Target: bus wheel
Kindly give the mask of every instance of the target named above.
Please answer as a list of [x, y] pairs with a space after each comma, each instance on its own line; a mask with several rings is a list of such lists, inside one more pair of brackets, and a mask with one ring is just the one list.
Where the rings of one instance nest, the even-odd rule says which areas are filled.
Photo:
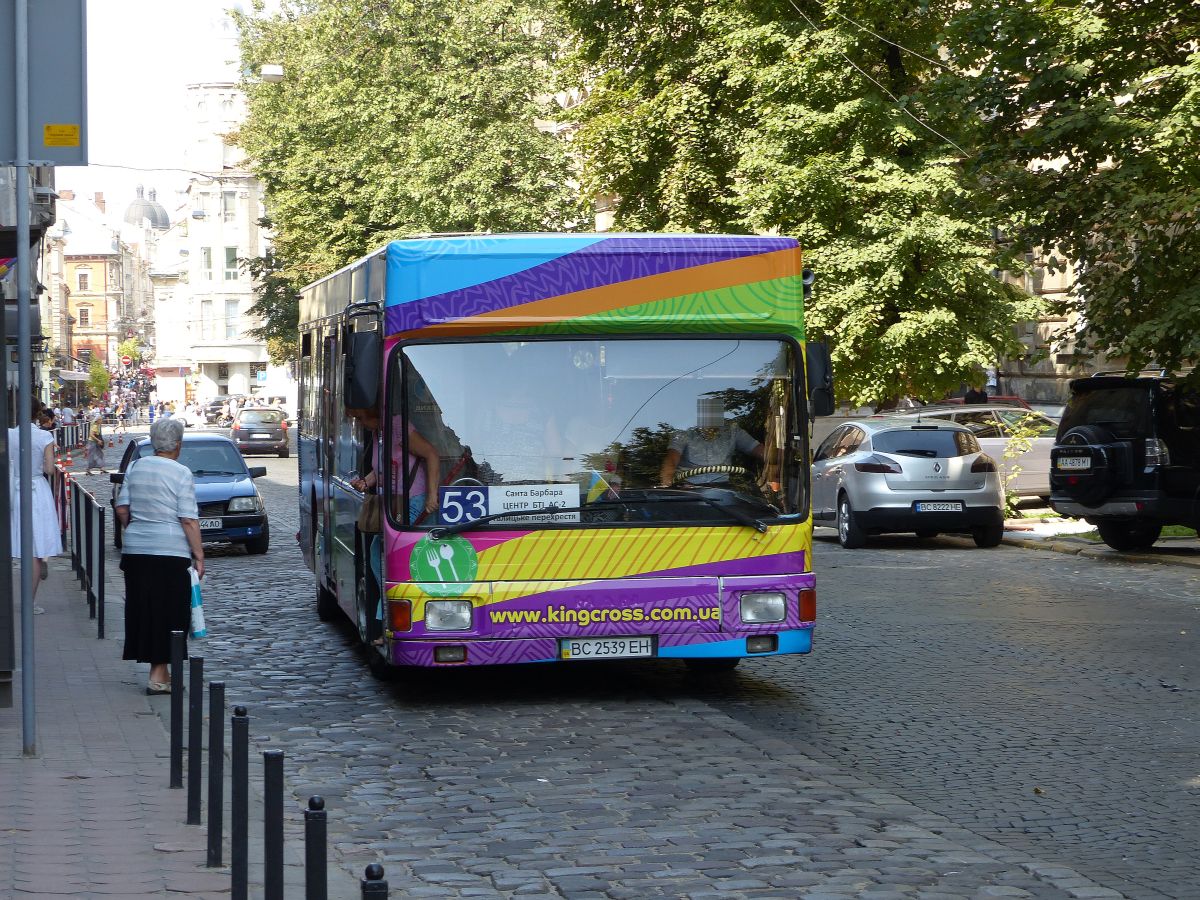
[[400, 675], [400, 669], [390, 664], [383, 655], [380, 648], [369, 645], [366, 649], [368, 668], [373, 677], [381, 681], [389, 682], [397, 680]]
[[733, 671], [741, 661], [741, 658], [692, 658], [683, 660], [689, 670], [698, 674], [714, 674], [725, 673]]
[[334, 620], [340, 612], [335, 595], [321, 584], [318, 574], [316, 593], [316, 610], [319, 619], [324, 622], [329, 622]]

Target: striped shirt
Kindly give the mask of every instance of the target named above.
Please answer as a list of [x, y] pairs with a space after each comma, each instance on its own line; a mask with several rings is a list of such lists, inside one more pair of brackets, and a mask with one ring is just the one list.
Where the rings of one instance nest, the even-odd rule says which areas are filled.
[[117, 499], [117, 506], [129, 506], [131, 522], [123, 531], [123, 553], [191, 557], [191, 551], [180, 518], [199, 519], [193, 475], [186, 466], [164, 457], [151, 456], [136, 460], [127, 471]]

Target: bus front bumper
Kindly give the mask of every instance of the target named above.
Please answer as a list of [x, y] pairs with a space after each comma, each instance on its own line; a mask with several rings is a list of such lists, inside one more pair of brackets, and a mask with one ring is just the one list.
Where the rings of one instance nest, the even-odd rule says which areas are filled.
[[[384, 650], [390, 665], [430, 667], [585, 661], [563, 658], [562, 643], [567, 638], [537, 638], [479, 639], [387, 639]], [[748, 658], [808, 653], [812, 648], [814, 623], [809, 622], [797, 628], [768, 633], [758, 630], [739, 635], [727, 632], [676, 633], [658, 635], [653, 655], [639, 658], [670, 659]], [[758, 652], [748, 649], [747, 640], [775, 636], [774, 649]]]

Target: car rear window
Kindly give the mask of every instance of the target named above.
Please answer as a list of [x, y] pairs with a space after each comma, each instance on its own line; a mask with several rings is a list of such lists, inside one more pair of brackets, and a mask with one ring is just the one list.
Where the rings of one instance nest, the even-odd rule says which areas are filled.
[[278, 425], [283, 419], [283, 413], [275, 410], [254, 410], [239, 412], [239, 423], [249, 425]]
[[878, 433], [872, 438], [873, 449], [898, 455], [932, 458], [946, 458], [962, 456], [980, 452], [980, 447], [974, 436], [967, 432], [953, 429], [904, 429]]
[[[245, 463], [240, 454], [234, 446], [223, 442], [184, 441], [178, 461], [189, 468], [193, 473], [222, 474], [246, 474]], [[152, 456], [154, 452], [150, 443], [140, 446], [138, 453], [140, 457]]]
[[1127, 387], [1112, 387], [1077, 391], [1072, 395], [1064, 412], [1058, 430], [1059, 437], [1075, 427], [1087, 425], [1104, 427], [1119, 438], [1145, 437], [1151, 434], [1150, 423], [1151, 406], [1150, 390], [1144, 385], [1131, 385]]

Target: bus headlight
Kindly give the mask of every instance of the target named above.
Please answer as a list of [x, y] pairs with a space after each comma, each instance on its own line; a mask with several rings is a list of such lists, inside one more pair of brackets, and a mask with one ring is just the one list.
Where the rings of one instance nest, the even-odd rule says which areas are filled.
[[472, 622], [472, 602], [464, 600], [430, 600], [425, 603], [425, 624], [428, 631], [463, 631], [470, 630]]
[[740, 616], [743, 623], [753, 624], [778, 623], [784, 620], [786, 607], [784, 594], [780, 592], [754, 592], [740, 594]]

